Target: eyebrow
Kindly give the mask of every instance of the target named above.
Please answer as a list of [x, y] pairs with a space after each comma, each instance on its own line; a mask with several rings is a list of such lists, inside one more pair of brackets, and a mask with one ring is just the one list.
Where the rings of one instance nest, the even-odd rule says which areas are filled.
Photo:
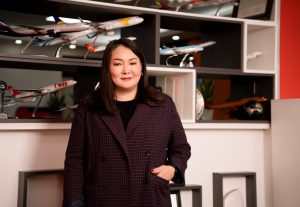
[[[111, 60], [117, 60], [121, 61], [125, 60], [120, 58], [116, 58]], [[133, 60], [137, 60], [139, 59], [135, 57], [133, 58], [128, 59], [129, 61]]]

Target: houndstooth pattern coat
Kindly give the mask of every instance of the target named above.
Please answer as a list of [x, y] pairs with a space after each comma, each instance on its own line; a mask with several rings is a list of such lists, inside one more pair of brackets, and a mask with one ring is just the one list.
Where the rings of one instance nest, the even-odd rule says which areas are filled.
[[63, 206], [76, 206], [76, 203], [83, 201], [87, 207], [171, 207], [170, 199], [169, 182], [151, 173], [149, 169], [165, 164], [170, 163], [176, 166], [178, 172], [175, 181], [184, 182], [184, 173], [187, 166], [187, 162], [191, 154], [189, 145], [179, 116], [176, 110], [174, 102], [169, 96], [165, 95], [165, 100], [162, 106], [157, 107], [153, 107], [143, 104], [138, 104], [125, 132], [120, 115], [113, 116], [105, 115], [89, 111], [84, 105], [80, 105], [77, 110], [72, 126], [70, 137], [66, 153], [65, 166], [64, 191], [64, 197]]

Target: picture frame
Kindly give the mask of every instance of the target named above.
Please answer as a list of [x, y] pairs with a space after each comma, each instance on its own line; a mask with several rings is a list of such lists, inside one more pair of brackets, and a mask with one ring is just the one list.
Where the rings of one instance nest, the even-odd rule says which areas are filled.
[[[214, 172], [213, 175], [213, 207], [224, 207], [224, 191], [223, 193], [224, 187], [223, 178], [245, 178], [246, 186], [245, 185], [246, 206], [257, 207], [257, 200], [256, 179], [256, 173], [254, 172]], [[231, 191], [231, 192], [235, 191], [235, 189]]]
[[252, 1], [246, 0], [238, 0], [237, 2], [238, 4], [239, 5], [234, 7], [232, 16], [238, 18], [255, 19], [266, 20], [270, 20], [271, 18], [272, 11], [273, 7], [273, 0], [250, 0]]

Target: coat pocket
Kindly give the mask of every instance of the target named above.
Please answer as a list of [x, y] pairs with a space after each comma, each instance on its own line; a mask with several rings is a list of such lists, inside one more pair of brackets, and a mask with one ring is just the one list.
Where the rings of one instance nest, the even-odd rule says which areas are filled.
[[167, 207], [171, 206], [170, 193], [169, 181], [166, 180], [158, 176], [151, 173], [150, 176], [152, 185], [154, 189], [155, 194], [156, 206], [162, 206]]

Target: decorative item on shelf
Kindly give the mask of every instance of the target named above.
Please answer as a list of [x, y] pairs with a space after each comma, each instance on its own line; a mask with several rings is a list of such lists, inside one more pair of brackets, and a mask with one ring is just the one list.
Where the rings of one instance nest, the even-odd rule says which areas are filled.
[[210, 109], [209, 107], [212, 103], [213, 97], [213, 93], [215, 88], [215, 84], [213, 80], [214, 79], [201, 79], [201, 81], [197, 88], [200, 92], [202, 95], [204, 102], [204, 109], [201, 118], [203, 120], [212, 120], [213, 116], [213, 109]]
[[249, 119], [256, 120], [261, 118], [263, 114], [263, 107], [261, 103], [254, 101], [250, 101], [248, 102], [243, 106], [244, 108], [244, 113], [245, 113], [247, 118]]
[[223, 199], [224, 206], [231, 206], [242, 207], [244, 206], [243, 201], [243, 197], [242, 190], [238, 188], [235, 188], [231, 189], [225, 193], [224, 192]]
[[62, 111], [61, 112], [60, 108], [66, 106], [65, 101], [65, 96], [58, 93], [59, 92], [55, 92], [51, 94], [50, 93], [47, 103], [49, 110], [50, 114], [54, 116], [56, 117], [54, 118], [60, 118]]
[[273, 0], [258, 0], [254, 1], [242, 0], [238, 0], [238, 6], [234, 7], [233, 13], [232, 17], [242, 18], [257, 19], [270, 20], [273, 6]]
[[[145, 20], [141, 17], [133, 16], [101, 22], [83, 22], [80, 18], [77, 23], [66, 23], [62, 21], [59, 17], [53, 16], [57, 24], [53, 25], [33, 26], [26, 25], [18, 26], [12, 26], [1, 22], [1, 26], [0, 35], [15, 37], [32, 37], [32, 38], [21, 51], [21, 54], [24, 54], [26, 49], [31, 45], [43, 47], [47, 46], [60, 45], [57, 49], [55, 53], [55, 57], [59, 58], [61, 49], [66, 45], [72, 44], [78, 40], [79, 38], [88, 37], [88, 40], [94, 38], [91, 45], [94, 45], [99, 35], [103, 33], [114, 34], [116, 30], [127, 27], [133, 26], [141, 23]], [[85, 59], [90, 51], [88, 48], [84, 58]]]
[[196, 91], [196, 120], [200, 120], [202, 116], [204, 109], [204, 101], [203, 97], [201, 93], [197, 88]]
[[[213, 172], [213, 207], [238, 206], [246, 206], [257, 207], [256, 172], [235, 172]], [[241, 181], [244, 180], [245, 186]]]
[[8, 100], [7, 99], [3, 107], [7, 107], [16, 105], [20, 103], [23, 103], [34, 102], [38, 100], [37, 104], [32, 112], [32, 118], [37, 118], [36, 114], [38, 109], [40, 108], [41, 100], [42, 102], [43, 97], [49, 94], [56, 93], [62, 90], [63, 89], [74, 86], [77, 82], [78, 81], [70, 80], [64, 80], [66, 81], [61, 81], [53, 84], [38, 88], [32, 89], [15, 89], [11, 86], [8, 86], [7, 89], [10, 93], [11, 94]]
[[232, 101], [221, 104], [214, 104], [207, 106], [211, 109], [215, 109], [213, 110], [220, 109], [230, 109], [232, 118], [234, 118], [242, 120], [258, 120], [262, 118], [263, 114], [264, 111], [263, 106], [264, 105], [260, 104], [269, 100], [265, 97], [255, 96], [251, 97], [249, 97], [240, 99], [236, 101]]
[[[191, 54], [203, 51], [205, 48], [213, 45], [216, 44], [216, 41], [209, 41], [202, 43], [198, 44], [188, 45], [170, 48], [171, 47], [166, 47], [160, 48], [160, 55], [170, 56], [166, 59], [166, 65], [171, 65], [169, 62], [170, 59], [179, 55], [183, 55], [183, 57], [179, 65], [181, 67], [194, 67], [194, 62], [193, 64], [194, 58]], [[188, 61], [185, 60], [187, 59]], [[189, 55], [189, 59], [188, 57]]]

